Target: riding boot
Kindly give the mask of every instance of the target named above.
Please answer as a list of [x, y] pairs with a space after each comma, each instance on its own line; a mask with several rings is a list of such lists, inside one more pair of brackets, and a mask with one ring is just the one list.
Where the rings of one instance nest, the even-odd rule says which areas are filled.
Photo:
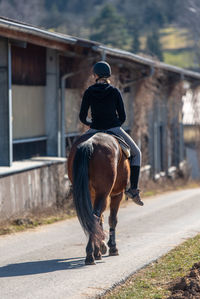
[[140, 170], [140, 166], [130, 166], [131, 173], [130, 174], [130, 187], [129, 189], [125, 191], [125, 193], [128, 197], [132, 198], [133, 201], [137, 204], [141, 206], [145, 205], [144, 204], [141, 199], [139, 194], [140, 190], [138, 189], [138, 185]]

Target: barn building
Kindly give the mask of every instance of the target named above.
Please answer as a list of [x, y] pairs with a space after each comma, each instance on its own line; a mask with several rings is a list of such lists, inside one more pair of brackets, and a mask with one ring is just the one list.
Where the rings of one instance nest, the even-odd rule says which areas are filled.
[[[96, 42], [48, 31], [10, 19], [0, 18], [0, 190], [0, 217], [7, 218], [38, 206], [46, 207], [56, 202], [59, 194], [66, 191], [64, 178], [66, 162], [66, 152], [69, 148], [73, 139], [85, 129], [80, 123], [78, 118], [81, 96], [85, 87], [89, 84], [92, 64], [101, 59], [105, 59], [110, 63], [113, 70], [113, 83], [117, 85], [122, 92], [127, 113], [127, 119], [124, 127], [133, 137], [139, 145], [144, 153], [144, 169], [150, 169], [151, 175], [155, 177], [161, 173], [168, 173], [171, 167], [179, 167], [184, 160], [184, 153], [182, 119], [182, 104], [181, 99], [188, 88], [197, 87], [200, 83], [200, 74], [165, 64], [153, 59], [139, 56], [132, 53], [107, 47]], [[52, 184], [56, 179], [58, 184]], [[56, 171], [61, 175], [55, 175]]]

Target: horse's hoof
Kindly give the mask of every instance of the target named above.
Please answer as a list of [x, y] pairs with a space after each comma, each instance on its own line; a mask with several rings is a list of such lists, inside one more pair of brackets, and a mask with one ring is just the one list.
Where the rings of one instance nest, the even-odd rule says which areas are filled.
[[85, 265], [95, 265], [97, 264], [93, 261], [85, 260]]
[[95, 255], [95, 260], [101, 260], [102, 258], [101, 254], [96, 256]]
[[109, 256], [118, 256], [119, 255], [118, 250], [119, 249], [110, 249], [109, 252]]
[[101, 242], [100, 249], [102, 255], [106, 254], [107, 250], [107, 247], [105, 243], [103, 242]]
[[96, 265], [96, 264], [93, 257], [91, 256], [87, 257], [86, 257], [85, 261], [85, 265]]

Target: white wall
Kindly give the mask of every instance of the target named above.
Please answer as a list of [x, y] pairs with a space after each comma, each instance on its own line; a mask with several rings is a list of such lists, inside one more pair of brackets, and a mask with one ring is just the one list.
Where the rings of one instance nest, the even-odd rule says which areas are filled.
[[13, 139], [18, 139], [22, 138], [42, 136], [45, 135], [45, 86], [27, 86], [13, 85], [12, 88], [13, 115]]

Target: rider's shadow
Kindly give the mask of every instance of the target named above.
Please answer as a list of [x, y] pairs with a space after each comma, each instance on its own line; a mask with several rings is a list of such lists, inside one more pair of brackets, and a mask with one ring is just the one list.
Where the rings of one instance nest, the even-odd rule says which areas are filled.
[[9, 264], [0, 268], [0, 278], [3, 277], [9, 277], [18, 276], [31, 275], [45, 273], [64, 270], [71, 270], [79, 268], [85, 266], [85, 259], [81, 257], [77, 257], [79, 258], [59, 259], [49, 260], [43, 261], [25, 262], [23, 263]]

